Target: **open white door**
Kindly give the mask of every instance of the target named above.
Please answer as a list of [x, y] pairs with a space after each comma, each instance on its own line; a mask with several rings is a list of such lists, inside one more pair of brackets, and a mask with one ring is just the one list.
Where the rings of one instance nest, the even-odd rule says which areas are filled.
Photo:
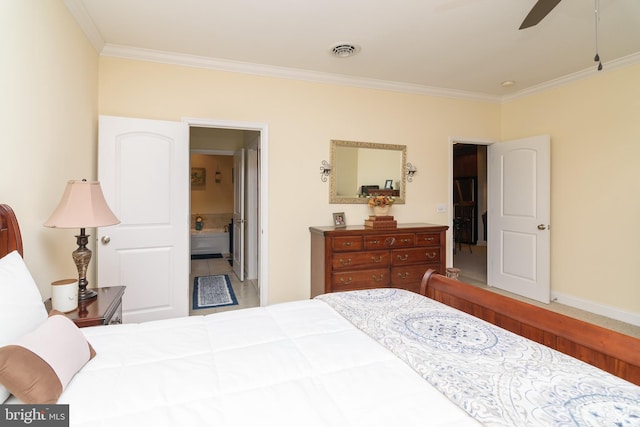
[[233, 225], [233, 268], [234, 272], [240, 281], [244, 281], [244, 256], [245, 220], [244, 179], [245, 150], [243, 149], [234, 154], [234, 202]]
[[189, 128], [187, 123], [101, 116], [99, 124], [99, 178], [107, 201], [121, 223], [115, 226], [98, 229], [97, 258], [98, 286], [125, 285], [126, 289], [123, 299], [123, 321], [137, 322], [188, 315], [189, 299], [188, 293], [189, 263], [189, 185], [188, 176], [189, 154]]
[[488, 284], [548, 304], [550, 297], [550, 137], [546, 135], [493, 144], [488, 147], [488, 261]]

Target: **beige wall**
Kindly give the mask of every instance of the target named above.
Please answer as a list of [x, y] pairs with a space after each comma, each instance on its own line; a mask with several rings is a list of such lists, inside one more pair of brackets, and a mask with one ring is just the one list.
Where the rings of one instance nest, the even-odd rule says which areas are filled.
[[502, 119], [502, 139], [510, 139], [539, 134], [551, 134], [551, 248], [551, 290], [562, 298], [586, 300], [640, 314], [640, 282], [635, 268], [640, 261], [640, 200], [638, 186], [640, 171], [640, 65], [594, 73], [591, 78], [504, 104]]
[[[270, 261], [270, 303], [309, 297], [309, 225], [331, 225], [331, 212], [344, 211], [348, 223], [360, 223], [368, 213], [365, 205], [328, 205], [328, 183], [322, 183], [318, 172], [322, 160], [329, 158], [329, 140], [336, 139], [407, 144], [408, 159], [420, 170], [407, 188], [408, 204], [393, 206], [397, 220], [446, 223], [448, 215], [435, 213], [436, 203], [447, 203], [449, 138], [508, 139], [545, 133], [552, 137], [552, 291], [558, 295], [640, 313], [640, 289], [634, 267], [639, 257], [638, 245], [640, 204], [635, 195], [640, 129], [640, 66], [596, 73], [592, 78], [502, 105], [286, 80], [104, 57], [99, 60], [60, 0], [7, 0], [0, 2], [1, 57], [0, 80], [2, 99], [0, 153], [0, 202], [11, 204], [20, 218], [26, 251], [25, 258], [45, 297], [49, 296], [48, 282], [76, 274], [70, 259], [76, 230], [49, 230], [41, 226], [57, 203], [67, 179], [96, 178], [96, 129], [97, 113], [179, 121], [183, 116], [269, 123]], [[605, 278], [611, 272], [616, 282]]]
[[431, 97], [332, 85], [254, 76], [102, 56], [100, 60], [100, 114], [180, 121], [183, 116], [237, 121], [264, 122], [269, 124], [269, 219], [268, 230], [270, 238], [269, 299], [270, 303], [307, 298], [310, 292], [310, 272], [309, 225], [332, 225], [332, 212], [345, 211], [347, 223], [362, 223], [370, 211], [365, 205], [328, 205], [328, 183], [321, 183], [319, 169], [322, 160], [329, 160], [330, 139], [362, 141], [407, 145], [407, 158], [420, 170], [407, 189], [408, 204], [394, 206], [393, 213], [400, 222], [428, 222], [442, 224], [447, 223], [447, 214], [436, 213], [436, 203], [447, 203], [449, 136], [454, 135], [498, 139], [500, 106], [496, 104]]
[[68, 12], [62, 1], [22, 0], [1, 0], [0, 5], [0, 56], [2, 65], [0, 69], [0, 127], [2, 134], [0, 141], [0, 202], [11, 205], [19, 218], [25, 250], [25, 260], [45, 299], [50, 296], [50, 283], [55, 280], [78, 276], [70, 254], [77, 247], [74, 236], [79, 230], [48, 229], [42, 225], [56, 206], [69, 179], [96, 179], [96, 160], [98, 56]]

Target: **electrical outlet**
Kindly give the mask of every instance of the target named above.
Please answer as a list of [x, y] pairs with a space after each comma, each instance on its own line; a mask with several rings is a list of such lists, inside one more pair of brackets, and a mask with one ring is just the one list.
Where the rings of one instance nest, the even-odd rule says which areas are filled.
[[446, 204], [442, 203], [438, 203], [436, 207], [436, 212], [439, 213], [443, 213], [447, 212], [447, 208]]

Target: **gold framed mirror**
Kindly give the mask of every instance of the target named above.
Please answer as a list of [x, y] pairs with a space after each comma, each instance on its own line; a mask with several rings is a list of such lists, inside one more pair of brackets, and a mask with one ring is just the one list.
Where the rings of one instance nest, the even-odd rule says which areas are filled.
[[400, 145], [337, 140], [331, 140], [330, 154], [332, 170], [330, 176], [330, 204], [367, 204], [367, 196], [371, 194], [378, 194], [393, 195], [395, 203], [404, 204], [405, 198], [406, 176], [405, 172], [406, 162], [406, 145]]

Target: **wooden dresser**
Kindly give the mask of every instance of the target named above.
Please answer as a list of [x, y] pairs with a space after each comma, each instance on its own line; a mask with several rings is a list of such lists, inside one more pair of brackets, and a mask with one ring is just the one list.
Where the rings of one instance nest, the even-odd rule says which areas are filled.
[[421, 278], [430, 267], [442, 274], [446, 274], [446, 240], [445, 236], [448, 226], [416, 223], [414, 224], [400, 224], [394, 229], [372, 229], [361, 226], [349, 226], [344, 228], [326, 227], [310, 227], [311, 237], [311, 297], [324, 293], [379, 287], [395, 287], [419, 292]]

